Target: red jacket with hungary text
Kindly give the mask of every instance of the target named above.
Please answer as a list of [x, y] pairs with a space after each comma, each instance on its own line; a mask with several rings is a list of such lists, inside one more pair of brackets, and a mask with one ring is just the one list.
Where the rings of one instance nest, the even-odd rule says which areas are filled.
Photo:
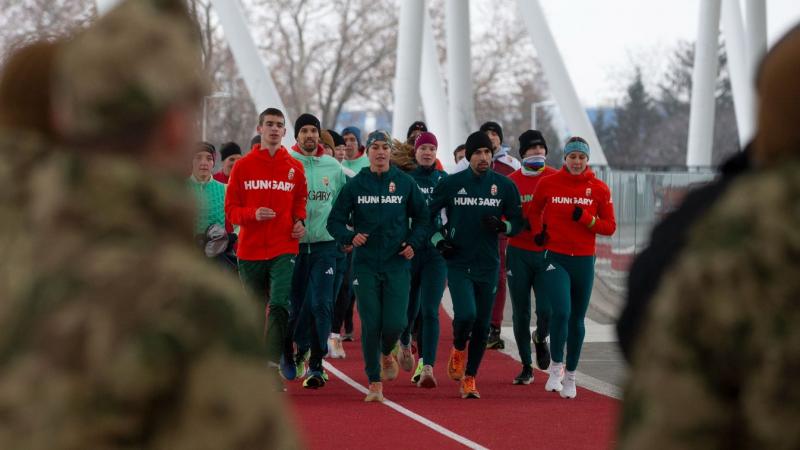
[[535, 217], [527, 218], [527, 209], [531, 204], [536, 187], [544, 177], [557, 173], [558, 171], [546, 165], [544, 170], [541, 174], [534, 176], [524, 175], [521, 168], [508, 175], [517, 187], [520, 193], [524, 217], [526, 217], [530, 226], [526, 225], [521, 232], [516, 235], [509, 238], [509, 245], [518, 248], [531, 251], [543, 251], [545, 248], [536, 245], [533, 238], [534, 234], [531, 230], [541, 230], [541, 216]]
[[[266, 260], [285, 254], [298, 254], [298, 240], [290, 237], [295, 220], [306, 218], [307, 186], [303, 166], [282, 147], [271, 157], [269, 150], [260, 150], [260, 144], [256, 144], [246, 156], [237, 161], [231, 172], [226, 193], [225, 204], [226, 218], [232, 223], [240, 226], [237, 257], [244, 260]], [[272, 220], [256, 221], [256, 210], [261, 207], [271, 208], [277, 214]]]
[[[596, 178], [589, 167], [580, 175], [571, 175], [565, 166], [559, 171], [541, 180], [537, 186], [533, 196], [533, 200], [525, 213], [531, 224], [541, 216], [542, 223], [547, 225], [546, 233], [550, 236], [545, 243], [545, 248], [550, 251], [571, 256], [591, 256], [595, 254], [595, 239], [597, 234], [611, 235], [617, 230], [610, 190], [604, 182]], [[577, 222], [573, 220], [573, 213], [577, 205], [584, 211]], [[534, 234], [540, 232], [534, 229]]]

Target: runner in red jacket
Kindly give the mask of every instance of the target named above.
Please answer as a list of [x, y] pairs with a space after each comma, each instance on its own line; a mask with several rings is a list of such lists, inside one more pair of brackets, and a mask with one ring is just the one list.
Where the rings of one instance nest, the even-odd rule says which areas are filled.
[[[298, 239], [305, 234], [304, 223], [306, 212], [307, 184], [302, 164], [290, 155], [281, 143], [285, 130], [285, 118], [280, 110], [269, 108], [260, 114], [257, 129], [261, 136], [261, 143], [254, 145], [250, 153], [236, 163], [230, 175], [225, 202], [226, 218], [232, 223], [240, 226], [238, 253], [239, 261], [239, 274], [243, 284], [257, 296], [268, 303], [269, 315], [266, 332], [267, 354], [269, 363], [276, 366], [281, 356], [283, 345], [288, 329], [289, 307], [289, 296], [295, 256], [298, 252]], [[287, 361], [294, 369], [293, 361]]]
[[[550, 305], [541, 289], [542, 274], [545, 269], [544, 261], [545, 249], [534, 242], [532, 230], [541, 230], [541, 216], [529, 218], [524, 229], [518, 234], [510, 238], [506, 256], [507, 282], [511, 298], [513, 329], [522, 365], [522, 370], [512, 383], [518, 385], [527, 385], [533, 381], [533, 374], [530, 325], [531, 321], [531, 290], [534, 289], [536, 306], [536, 331], [533, 341], [535, 345], [537, 365], [543, 371], [549, 367], [550, 355], [546, 340], [549, 330]], [[519, 144], [520, 154], [523, 158], [522, 168], [508, 175], [520, 192], [524, 212], [532, 202], [535, 189], [546, 176], [556, 173], [556, 169], [546, 166], [545, 161], [548, 150], [545, 139], [538, 130], [527, 130], [519, 136]]]
[[[575, 374], [585, 333], [584, 320], [591, 296], [594, 277], [595, 249], [596, 234], [612, 235], [616, 229], [613, 206], [610, 191], [606, 184], [597, 178], [588, 166], [590, 149], [586, 141], [579, 137], [572, 137], [564, 148], [565, 164], [562, 170], [542, 180], [537, 187], [526, 217], [534, 221], [542, 217], [541, 230], [534, 236], [534, 240], [545, 247], [545, 270], [542, 278], [542, 289], [552, 308], [550, 328], [552, 361], [549, 368], [550, 376], [544, 388], [549, 391], [559, 391], [563, 399], [576, 397]], [[567, 346], [566, 378], [564, 374], [564, 349], [565, 341]]]

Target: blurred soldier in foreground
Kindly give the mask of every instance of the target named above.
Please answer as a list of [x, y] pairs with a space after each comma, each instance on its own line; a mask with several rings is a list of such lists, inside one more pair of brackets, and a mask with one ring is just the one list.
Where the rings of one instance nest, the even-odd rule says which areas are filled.
[[767, 54], [756, 77], [759, 100], [757, 131], [753, 148], [755, 172], [737, 177], [720, 200], [690, 233], [689, 243], [656, 294], [639, 341], [634, 348], [632, 370], [626, 391], [619, 443], [625, 449], [659, 448], [694, 449], [800, 449], [800, 385], [792, 378], [800, 365], [800, 198], [800, 85], [796, 74], [800, 60], [800, 28], [795, 28]]
[[[243, 297], [237, 282], [197, 256], [192, 244], [193, 204], [181, 174], [191, 155], [196, 106], [206, 91], [193, 26], [181, 1], [129, 0], [68, 41], [55, 52], [52, 90], [55, 131], [61, 143], [24, 168], [19, 184], [29, 199], [15, 213], [28, 227], [0, 236], [5, 263], [0, 268], [0, 449], [168, 448], [172, 449], [233, 448], [290, 448], [298, 446], [280, 413], [281, 407], [265, 369], [257, 302]], [[0, 196], [0, 222], [5, 223], [11, 199]]]

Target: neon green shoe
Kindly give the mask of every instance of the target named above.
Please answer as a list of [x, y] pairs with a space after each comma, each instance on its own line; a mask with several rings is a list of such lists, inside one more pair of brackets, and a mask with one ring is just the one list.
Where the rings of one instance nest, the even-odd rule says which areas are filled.
[[327, 382], [329, 381], [329, 377], [328, 373], [324, 370], [322, 372], [322, 377], [325, 382]]
[[307, 368], [307, 363], [310, 357], [310, 349], [304, 353], [296, 355], [295, 358], [296, 375], [295, 378], [298, 379], [302, 378], [306, 374]]
[[417, 384], [423, 371], [424, 364], [422, 358], [420, 358], [418, 362], [417, 366], [413, 375], [411, 378], [411, 383], [416, 384]]

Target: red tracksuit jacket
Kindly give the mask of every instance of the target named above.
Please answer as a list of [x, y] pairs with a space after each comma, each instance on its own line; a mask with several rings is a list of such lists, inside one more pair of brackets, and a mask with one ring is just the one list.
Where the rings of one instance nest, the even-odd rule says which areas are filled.
[[[596, 177], [589, 167], [582, 175], [571, 175], [565, 166], [559, 171], [541, 180], [537, 186], [533, 196], [533, 200], [525, 215], [531, 223], [541, 218], [542, 223], [547, 225], [546, 231], [550, 238], [545, 243], [545, 249], [558, 253], [573, 256], [591, 256], [595, 254], [595, 242], [596, 234], [611, 235], [617, 230], [610, 190], [606, 184]], [[583, 211], [579, 221], [573, 221], [572, 216], [576, 206], [582, 207]]]
[[[527, 211], [533, 199], [533, 195], [537, 186], [544, 177], [557, 173], [558, 171], [546, 165], [543, 173], [536, 176], [527, 176], [523, 174], [521, 169], [514, 172], [507, 177], [512, 180], [519, 190], [521, 197], [523, 211], [523, 215], [527, 218]], [[541, 215], [536, 217], [528, 218], [530, 225], [530, 229], [524, 227], [521, 232], [514, 236], [509, 238], [509, 245], [518, 248], [531, 251], [543, 251], [545, 248], [536, 245], [533, 239], [534, 234], [531, 230], [536, 230], [537, 234], [541, 227]]]
[[[268, 260], [280, 255], [298, 253], [298, 240], [290, 237], [295, 220], [305, 219], [306, 213], [307, 186], [303, 166], [282, 147], [271, 157], [268, 150], [260, 150], [260, 144], [256, 144], [248, 154], [237, 162], [231, 172], [226, 193], [225, 204], [226, 218], [232, 223], [240, 226], [237, 257], [244, 260]], [[261, 207], [266, 207], [275, 211], [277, 217], [264, 221], [257, 221], [255, 216], [256, 210]]]

